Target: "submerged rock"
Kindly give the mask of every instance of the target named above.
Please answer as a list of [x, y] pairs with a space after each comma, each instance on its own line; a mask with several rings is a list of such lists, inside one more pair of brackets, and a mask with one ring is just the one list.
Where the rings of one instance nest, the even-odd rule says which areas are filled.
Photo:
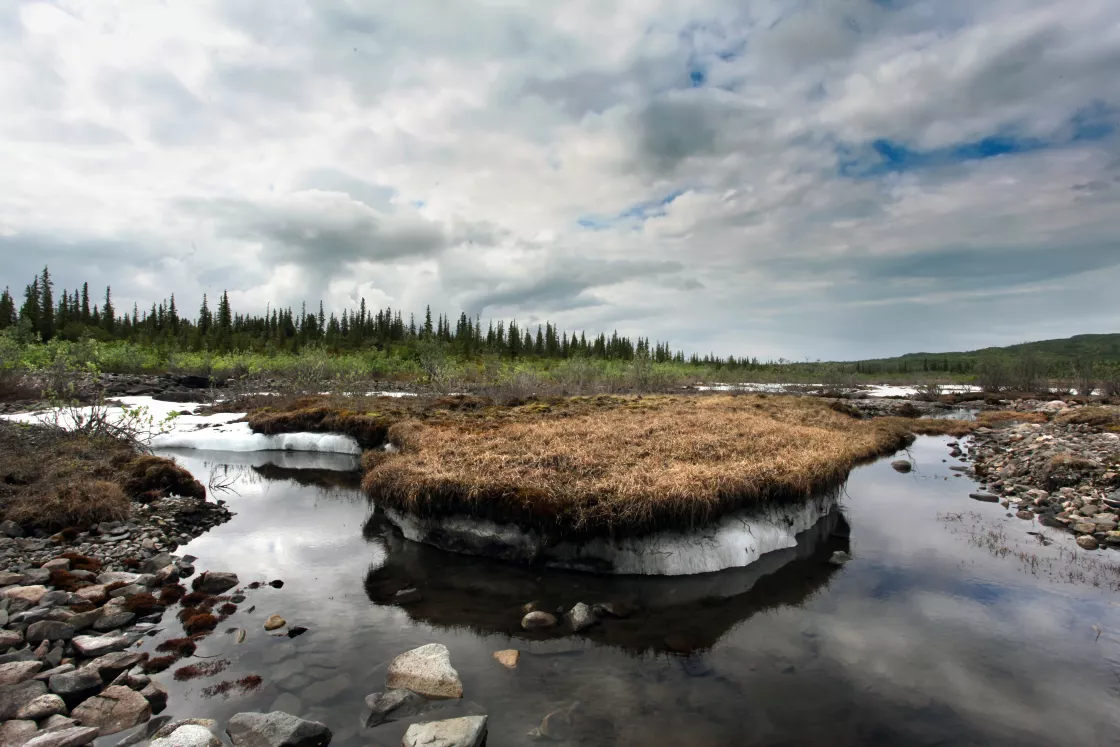
[[842, 565], [850, 561], [852, 558], [850, 554], [844, 551], [835, 551], [830, 558], [829, 562], [834, 565]]
[[320, 722], [304, 720], [287, 713], [277, 711], [268, 714], [253, 712], [240, 713], [233, 716], [228, 723], [226, 731], [234, 747], [324, 747], [330, 743], [332, 736], [331, 730]]
[[268, 631], [276, 630], [285, 626], [287, 622], [278, 614], [271, 614], [264, 623], [264, 629]]
[[221, 747], [222, 743], [208, 728], [198, 725], [187, 724], [177, 727], [169, 736], [158, 739], [154, 739], [149, 743], [149, 747]]
[[238, 585], [239, 581], [236, 573], [222, 572], [206, 572], [195, 578], [192, 584], [192, 589], [198, 591], [208, 594], [220, 594]]
[[989, 493], [977, 492], [969, 495], [971, 499], [983, 502], [995, 503], [999, 502], [999, 497]]
[[528, 612], [522, 619], [521, 626], [524, 630], [530, 631], [550, 628], [555, 626], [558, 622], [557, 618], [553, 615], [549, 613], [541, 611]]
[[426, 709], [429, 704], [425, 698], [409, 690], [390, 690], [384, 693], [374, 693], [366, 696], [365, 703], [366, 709], [362, 717], [362, 724], [367, 728], [375, 727], [386, 722], [416, 716]]
[[405, 733], [402, 743], [403, 747], [478, 747], [485, 739], [487, 716], [470, 716], [411, 725]]
[[390, 689], [407, 689], [429, 698], [460, 698], [463, 694], [463, 687], [458, 673], [451, 664], [448, 649], [443, 644], [433, 643], [418, 648], [400, 655], [391, 662], [386, 675], [386, 687]]
[[497, 651], [493, 653], [492, 657], [501, 664], [508, 669], [516, 669], [520, 655], [520, 651], [513, 649]]
[[912, 471], [913, 466], [911, 462], [907, 460], [896, 460], [891, 463], [892, 468], [901, 473], [908, 473]]
[[584, 603], [579, 602], [567, 613], [566, 617], [574, 632], [579, 632], [600, 622], [591, 607]]

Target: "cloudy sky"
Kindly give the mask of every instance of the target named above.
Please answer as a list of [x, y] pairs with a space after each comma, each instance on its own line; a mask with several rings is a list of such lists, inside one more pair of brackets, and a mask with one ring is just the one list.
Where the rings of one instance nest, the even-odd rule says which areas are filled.
[[363, 297], [372, 305], [443, 311], [649, 336], [691, 351], [831, 359], [977, 347], [1120, 328], [1120, 4], [1113, 0], [526, 0], [370, 2], [355, 0], [62, 0], [53, 3], [0, 0], [0, 283], [20, 290], [45, 262], [63, 286], [112, 284], [118, 307], [144, 306], [174, 291], [180, 308], [196, 309], [202, 294], [228, 290], [235, 309], [263, 311], [266, 304], [348, 306]]

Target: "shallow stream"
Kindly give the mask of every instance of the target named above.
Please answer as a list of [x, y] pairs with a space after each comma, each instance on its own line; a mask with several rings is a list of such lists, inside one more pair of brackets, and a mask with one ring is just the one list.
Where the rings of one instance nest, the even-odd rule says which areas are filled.
[[[349, 455], [169, 451], [204, 483], [229, 485], [223, 496], [237, 516], [177, 551], [198, 556], [197, 569], [235, 571], [244, 583], [282, 579], [282, 588], [260, 587], [199, 647], [198, 655], [229, 659], [230, 668], [214, 677], [176, 683], [169, 672], [156, 676], [172, 691], [167, 716], [225, 719], [239, 711], [280, 709], [326, 722], [335, 733], [333, 745], [398, 745], [409, 720], [359, 730], [364, 696], [382, 689], [389, 659], [430, 641], [445, 643], [464, 684], [465, 698], [436, 717], [472, 711], [489, 713], [489, 747], [533, 744], [528, 734], [549, 712], [575, 704], [573, 745], [1120, 745], [1120, 602], [1120, 553], [1073, 554], [1072, 538], [1055, 532], [1046, 546], [1034, 524], [1007, 517], [1003, 507], [969, 500], [970, 482], [951, 470], [944, 438], [921, 438], [910, 450], [916, 471], [899, 475], [885, 459], [853, 471], [839, 509], [802, 536], [798, 547], [773, 553], [748, 568], [684, 577], [605, 577], [523, 568], [446, 553], [405, 541], [371, 515]], [[608, 620], [582, 634], [526, 634], [519, 629], [522, 604], [570, 607], [575, 601], [632, 603], [638, 610], [628, 619]], [[264, 678], [260, 690], [207, 697], [205, 687], [251, 673]], [[272, 612], [310, 630], [296, 639], [269, 635], [261, 626]], [[165, 617], [166, 633], [145, 643], [145, 650], [182, 633], [171, 609]], [[406, 587], [416, 587], [423, 598], [405, 608], [385, 602]], [[522, 652], [517, 668], [509, 671], [490, 656], [510, 647]], [[834, 549], [849, 550], [854, 558], [842, 567], [828, 563]], [[241, 645], [227, 627], [248, 631]]]

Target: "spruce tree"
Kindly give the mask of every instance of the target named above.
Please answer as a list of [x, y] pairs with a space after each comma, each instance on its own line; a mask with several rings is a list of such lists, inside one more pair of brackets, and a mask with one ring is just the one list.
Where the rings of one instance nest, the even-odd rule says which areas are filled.
[[211, 313], [208, 307], [208, 301], [207, 296], [204, 292], [201, 308], [200, 306], [199, 318], [197, 327], [201, 338], [206, 338], [210, 331], [212, 318]]
[[37, 276], [31, 285], [26, 286], [25, 293], [25, 300], [23, 306], [20, 311], [19, 318], [20, 323], [26, 326], [27, 330], [33, 333], [39, 334], [40, 314], [40, 298], [39, 279]]
[[82, 324], [89, 325], [92, 321], [88, 288], [88, 282], [84, 283], [83, 284], [81, 292], [81, 316], [80, 320]]
[[43, 341], [48, 341], [54, 337], [55, 331], [55, 313], [53, 295], [53, 283], [50, 277], [48, 268], [44, 267], [39, 283], [40, 301], [40, 314], [39, 331]]
[[115, 311], [111, 302], [111, 288], [107, 286], [106, 291], [105, 302], [101, 310], [102, 324], [105, 330], [111, 334], [115, 331]]
[[12, 326], [16, 323], [16, 313], [13, 299], [9, 289], [7, 286], [0, 296], [0, 329], [5, 329]]

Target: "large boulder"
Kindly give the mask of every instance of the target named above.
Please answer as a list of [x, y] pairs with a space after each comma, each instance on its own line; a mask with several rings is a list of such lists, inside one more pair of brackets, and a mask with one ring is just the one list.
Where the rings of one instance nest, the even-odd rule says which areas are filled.
[[221, 747], [222, 743], [206, 726], [186, 724], [178, 727], [167, 737], [151, 740], [148, 747]]
[[36, 661], [17, 661], [0, 665], [0, 686], [15, 684], [33, 678], [39, 671], [42, 667], [42, 662]]
[[20, 719], [22, 720], [10, 720], [0, 723], [0, 745], [22, 745], [39, 731], [36, 723], [32, 720]]
[[85, 726], [98, 727], [100, 737], [120, 732], [146, 722], [151, 716], [150, 705], [141, 694], [127, 687], [121, 686], [110, 686], [95, 697], [88, 699], [72, 711], [72, 717]]
[[28, 680], [14, 684], [0, 686], [0, 721], [12, 719], [21, 708], [31, 701], [47, 692], [47, 687], [45, 683], [34, 680]]
[[237, 575], [234, 573], [222, 572], [204, 572], [192, 581], [192, 589], [198, 591], [208, 594], [220, 594], [237, 586], [239, 582]]
[[28, 602], [33, 606], [38, 604], [42, 598], [48, 593], [47, 587], [43, 585], [32, 585], [28, 586], [16, 586], [10, 587], [0, 590], [0, 598], [15, 600], [22, 600]]
[[234, 747], [324, 747], [329, 744], [332, 737], [332, 731], [320, 722], [307, 721], [290, 714], [278, 711], [266, 714], [253, 712], [239, 713], [232, 717], [228, 723], [226, 730]]
[[62, 698], [54, 694], [47, 694], [39, 696], [25, 704], [16, 713], [16, 719], [27, 719], [38, 721], [53, 716], [67, 713], [66, 705]]
[[463, 687], [457, 671], [452, 667], [448, 649], [443, 644], [432, 643], [397, 656], [389, 665], [386, 678], [386, 687], [390, 689], [407, 689], [429, 698], [460, 698], [463, 694]]
[[84, 668], [75, 671], [53, 675], [49, 680], [49, 688], [51, 692], [61, 697], [73, 705], [80, 702], [90, 695], [96, 694], [103, 684], [103, 680], [96, 669]]
[[84, 657], [98, 657], [111, 652], [121, 651], [130, 645], [131, 639], [126, 636], [77, 636], [71, 641], [76, 653]]
[[483, 715], [478, 715], [410, 725], [401, 743], [405, 747], [477, 747], [485, 740], [487, 717]]
[[25, 633], [26, 640], [30, 643], [38, 643], [45, 640], [49, 641], [66, 640], [72, 639], [75, 633], [74, 627], [65, 622], [60, 622], [52, 620], [43, 620], [30, 624]]

